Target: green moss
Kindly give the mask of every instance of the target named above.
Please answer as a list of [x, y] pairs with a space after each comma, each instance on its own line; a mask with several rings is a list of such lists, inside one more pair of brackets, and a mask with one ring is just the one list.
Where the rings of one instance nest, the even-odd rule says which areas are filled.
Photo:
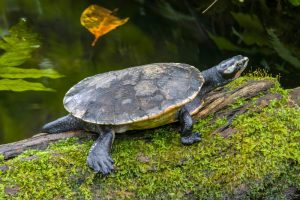
[[4, 155], [2, 154], [0, 154], [0, 163], [4, 161]]
[[[10, 167], [0, 175], [0, 198], [11, 199], [17, 198], [34, 199], [91, 199], [98, 198], [109, 199], [152, 199], [156, 198], [167, 199], [212, 199], [235, 198], [255, 199], [260, 198], [279, 199], [284, 197], [284, 191], [291, 185], [299, 189], [300, 185], [299, 171], [300, 167], [300, 109], [287, 107], [287, 93], [276, 83], [271, 92], [282, 94], [283, 98], [279, 100], [274, 100], [266, 107], [257, 112], [247, 112], [236, 117], [233, 122], [232, 126], [237, 132], [228, 138], [224, 138], [218, 134], [212, 135], [212, 131], [227, 123], [226, 119], [215, 119], [211, 116], [201, 120], [195, 125], [194, 130], [202, 132], [202, 142], [189, 146], [181, 146], [180, 139], [176, 126], [167, 126], [157, 129], [138, 132], [141, 136], [129, 138], [117, 138], [114, 144], [112, 155], [115, 161], [116, 172], [108, 176], [103, 176], [92, 172], [86, 165], [86, 159], [92, 140], [80, 143], [74, 138], [58, 142], [50, 146], [44, 151], [27, 151], [17, 158], [0, 163], [0, 168], [5, 165]], [[235, 106], [242, 105], [247, 100], [239, 99]], [[17, 192], [9, 193], [7, 188], [15, 188]]]
[[278, 81], [279, 80], [279, 76], [275, 77], [272, 77], [267, 71], [263, 70], [258, 70], [248, 73], [232, 82], [231, 82], [225, 86], [227, 88], [231, 90], [237, 89], [239, 87], [243, 85], [249, 81], [254, 81], [267, 80], [271, 81], [275, 83], [278, 83], [279, 88], [280, 86], [280, 85]]

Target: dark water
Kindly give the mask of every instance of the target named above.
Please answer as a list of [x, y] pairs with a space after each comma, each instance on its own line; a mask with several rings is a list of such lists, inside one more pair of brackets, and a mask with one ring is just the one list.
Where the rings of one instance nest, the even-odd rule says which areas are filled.
[[[17, 23], [24, 16], [33, 30], [39, 34], [42, 45], [34, 54], [32, 58], [21, 67], [28, 68], [38, 68], [46, 64], [51, 66], [66, 77], [59, 79], [40, 79], [46, 86], [54, 88], [57, 92], [20, 92], [0, 91], [0, 144], [14, 141], [25, 138], [37, 133], [43, 124], [66, 114], [62, 104], [62, 100], [65, 93], [71, 86], [85, 77], [99, 73], [144, 64], [158, 62], [177, 62], [188, 63], [201, 69], [205, 69], [237, 53], [228, 53], [220, 52], [195, 20], [171, 20], [172, 16], [167, 13], [156, 3], [150, 4], [143, 1], [131, 1], [127, 0], [119, 1], [83, 1], [65, 0], [61, 1], [39, 0], [25, 0], [21, 1], [13, 0], [0, 0], [0, 31], [1, 35], [11, 26]], [[80, 25], [80, 16], [83, 10], [94, 2], [109, 9], [120, 8], [117, 15], [121, 18], [130, 17], [129, 22], [104, 36], [99, 40], [95, 47], [90, 46], [94, 38], [85, 28]], [[204, 17], [203, 22], [208, 23]]]

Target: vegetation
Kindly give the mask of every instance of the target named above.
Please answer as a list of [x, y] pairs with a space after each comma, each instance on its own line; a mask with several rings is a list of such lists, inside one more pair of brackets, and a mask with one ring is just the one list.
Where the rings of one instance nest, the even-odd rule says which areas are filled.
[[28, 78], [32, 79], [44, 77], [53, 78], [59, 78], [62, 76], [53, 69], [32, 69], [18, 68], [15, 66], [20, 66], [30, 58], [32, 53], [35, 49], [39, 48], [40, 44], [37, 38], [37, 35], [28, 29], [25, 19], [22, 19], [18, 24], [14, 26], [9, 30], [9, 34], [2, 37], [0, 41], [0, 47], [4, 52], [0, 57], [0, 79], [0, 90], [9, 90], [18, 92], [21, 91], [32, 90], [53, 91], [53, 90], [44, 86], [43, 84], [35, 82], [31, 82], [23, 80]]
[[[300, 0], [281, 0], [275, 1], [261, 0], [257, 1], [245, 0], [228, 0], [220, 1], [206, 0], [204, 1], [185, 1], [183, 4], [182, 1], [162, 1], [154, 8], [165, 18], [178, 24], [181, 28], [183, 32], [192, 32], [197, 33], [194, 37], [201, 42], [201, 47], [205, 46], [208, 49], [213, 49], [215, 44], [222, 54], [245, 54], [250, 56], [257, 69], [263, 67], [271, 71], [275, 74], [279, 73], [292, 76], [292, 73], [296, 73], [299, 77], [300, 61], [300, 44], [298, 39], [299, 31], [297, 27], [300, 21]], [[200, 54], [205, 54], [202, 50]]]
[[[116, 172], [108, 176], [103, 177], [92, 172], [86, 165], [86, 157], [93, 141], [88, 141], [81, 143], [75, 138], [55, 143], [44, 151], [32, 150], [24, 153], [16, 158], [0, 162], [0, 195], [7, 199], [19, 198], [40, 199], [79, 198], [90, 199], [97, 198], [129, 199], [161, 198], [176, 199], [180, 198], [187, 199], [193, 198], [208, 199], [222, 199], [226, 198], [255, 199], [263, 198], [270, 199], [275, 199], [285, 198], [289, 188], [300, 189], [300, 181], [298, 173], [300, 160], [300, 112], [299, 108], [289, 107], [287, 91], [281, 88], [276, 79], [268, 77], [256, 77], [258, 73], [254, 73], [229, 85], [227, 89], [233, 89], [249, 80], [266, 79], [272, 80], [277, 84], [270, 90], [274, 93], [282, 95], [281, 99], [272, 101], [269, 105], [258, 111], [249, 111], [236, 117], [233, 122], [232, 126], [237, 132], [226, 138], [218, 134], [212, 135], [212, 131], [226, 123], [226, 119], [215, 120], [213, 115], [199, 121], [193, 128], [202, 133], [203, 140], [198, 144], [190, 146], [181, 146], [179, 136], [175, 126], [167, 126], [157, 129], [140, 132], [126, 138], [117, 138], [114, 144], [112, 155], [115, 161]], [[254, 99], [241, 99], [236, 103], [254, 101]]]
[[[295, 6], [299, 6], [299, 0], [289, 0], [290, 4], [285, 1], [278, 1], [272, 4], [269, 2], [264, 0], [262, 1], [245, 1], [239, 4], [240, 9], [233, 9], [229, 12], [231, 15], [233, 20], [232, 31], [227, 33], [221, 37], [211, 36], [213, 40], [221, 50], [244, 52], [259, 57], [261, 65], [265, 66], [268, 69], [273, 66], [282, 73], [286, 73], [294, 69], [300, 69], [300, 53], [299, 44], [297, 38], [297, 33], [294, 32], [294, 28], [300, 18], [298, 7], [293, 9], [291, 5]], [[272, 13], [277, 13], [274, 15], [270, 14]], [[214, 35], [219, 33], [215, 32]]]

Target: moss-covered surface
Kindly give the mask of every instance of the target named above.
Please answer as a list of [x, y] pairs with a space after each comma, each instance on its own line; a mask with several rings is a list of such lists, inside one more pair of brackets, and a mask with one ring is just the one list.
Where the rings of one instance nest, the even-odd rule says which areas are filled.
[[[225, 138], [217, 134], [212, 135], [212, 131], [226, 123], [226, 119], [218, 119], [212, 124], [213, 115], [196, 123], [194, 129], [202, 133], [203, 139], [200, 143], [190, 146], [181, 146], [176, 126], [167, 126], [157, 129], [141, 132], [138, 138], [136, 132], [133, 137], [120, 138], [115, 140], [112, 155], [115, 161], [116, 172], [106, 177], [94, 173], [86, 166], [86, 159], [92, 140], [80, 143], [75, 138], [58, 142], [50, 146], [44, 151], [28, 151], [16, 158], [6, 161], [0, 158], [0, 199], [92, 199], [97, 198], [110, 199], [160, 199], [216, 199], [235, 198], [256, 199], [260, 198], [277, 199], [283, 198], [289, 187], [300, 189], [300, 178], [299, 174], [300, 164], [300, 109], [287, 107], [287, 92], [281, 88], [274, 78], [263, 77], [276, 82], [272, 92], [281, 94], [283, 98], [279, 100], [274, 100], [266, 107], [254, 112], [249, 111], [236, 117], [231, 127], [238, 131], [229, 137]], [[263, 79], [253, 75], [239, 79], [228, 86], [229, 89], [233, 89], [249, 80]], [[239, 99], [234, 106], [238, 106], [244, 103], [243, 99]]]

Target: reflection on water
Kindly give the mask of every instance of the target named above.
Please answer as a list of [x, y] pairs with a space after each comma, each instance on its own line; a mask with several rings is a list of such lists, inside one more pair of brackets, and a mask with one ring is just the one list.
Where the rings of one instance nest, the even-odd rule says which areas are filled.
[[[177, 62], [188, 63], [202, 69], [209, 67], [230, 55], [221, 55], [194, 18], [190, 16], [180, 15], [172, 15], [167, 12], [157, 12], [155, 5], [147, 4], [142, 0], [127, 0], [119, 1], [115, 0], [105, 1], [79, 1], [65, 0], [61, 1], [39, 0], [1, 0], [0, 5], [0, 36], [6, 34], [9, 27], [17, 23], [24, 16], [33, 30], [39, 34], [43, 46], [35, 52], [32, 58], [21, 67], [28, 68], [44, 68], [53, 67], [66, 77], [54, 80], [44, 79], [40, 80], [49, 87], [54, 88], [57, 92], [24, 92], [20, 93], [4, 91], [0, 91], [0, 144], [14, 141], [25, 138], [38, 133], [43, 124], [66, 114], [62, 102], [63, 96], [70, 87], [85, 77], [99, 73], [148, 63], [161, 62]], [[118, 15], [122, 18], [129, 17], [130, 19], [126, 24], [100, 38], [95, 47], [90, 46], [94, 38], [85, 28], [81, 26], [79, 21], [82, 11], [92, 3], [96, 3], [109, 9], [119, 8]]]

